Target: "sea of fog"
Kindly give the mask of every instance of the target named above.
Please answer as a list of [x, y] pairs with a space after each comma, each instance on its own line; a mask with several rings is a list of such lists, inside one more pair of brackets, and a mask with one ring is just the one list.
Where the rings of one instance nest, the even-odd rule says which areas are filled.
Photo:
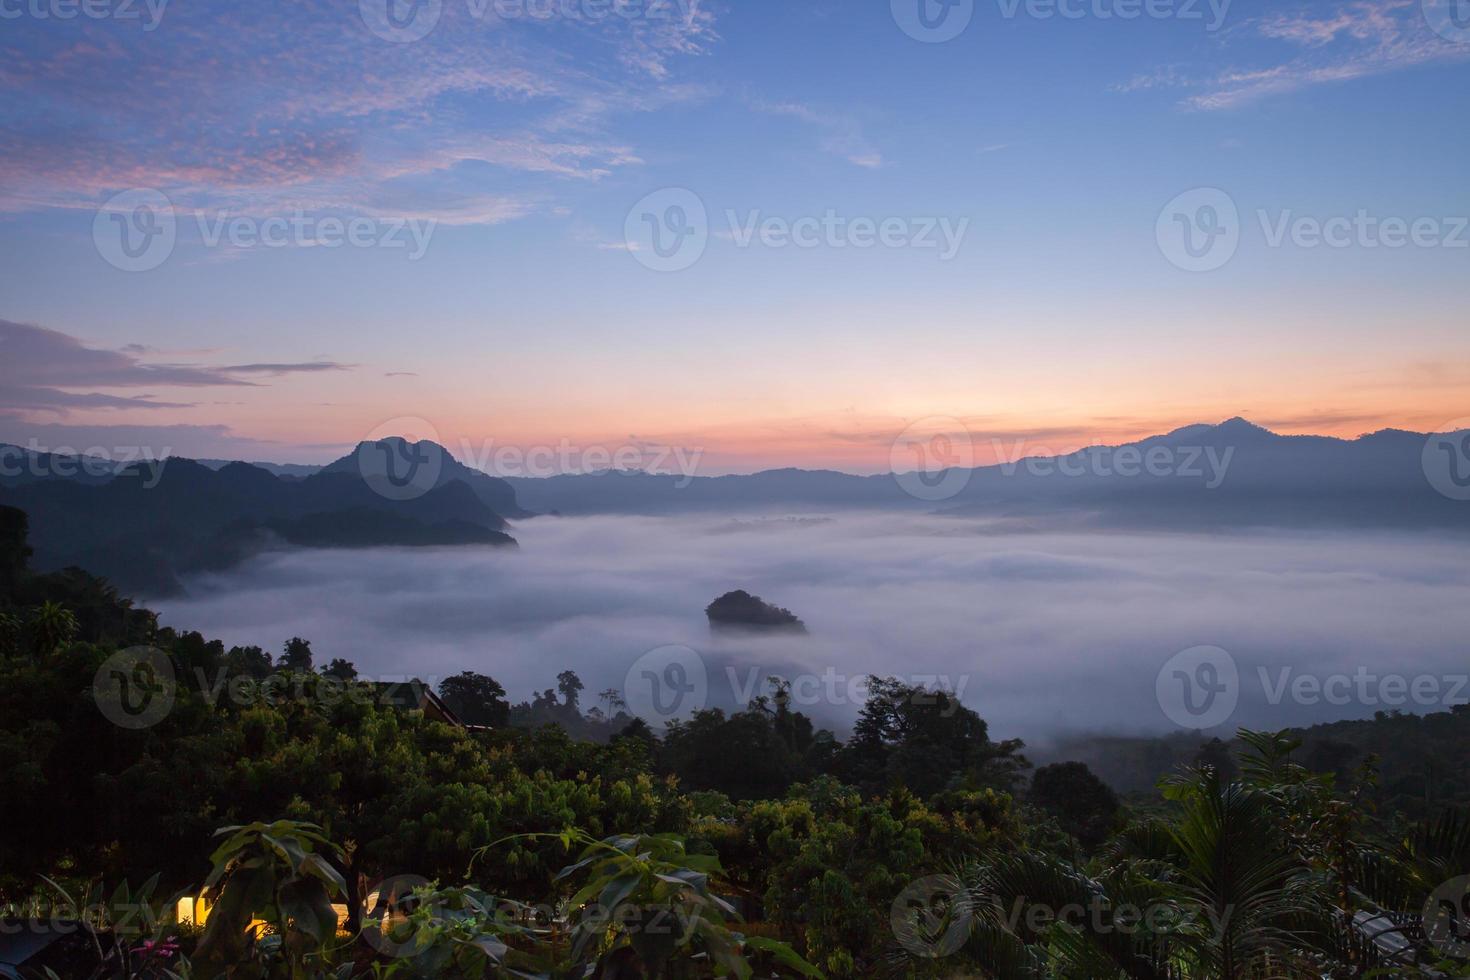
[[[995, 737], [1177, 732], [1181, 697], [1221, 731], [1370, 716], [1377, 710], [1435, 710], [1470, 697], [1459, 679], [1470, 669], [1470, 558], [1461, 542], [1421, 535], [1353, 532], [1214, 535], [1016, 532], [988, 522], [926, 516], [839, 514], [828, 517], [537, 518], [514, 528], [521, 547], [276, 552], [227, 572], [191, 579], [188, 597], [151, 601], [166, 625], [277, 652], [292, 635], [310, 639], [317, 662], [346, 657], [366, 676], [414, 676], [433, 681], [468, 668], [495, 676], [516, 701], [555, 685], [558, 672], [573, 668], [586, 683], [583, 706], [648, 667], [647, 651], [682, 644], [678, 667], [705, 670], [704, 702], [722, 707], [742, 701], [763, 675], [794, 677], [802, 709], [841, 732], [856, 713], [865, 674], [889, 675], [948, 686], [989, 721]], [[742, 587], [798, 614], [811, 629], [808, 636], [712, 637], [702, 610], [715, 596]], [[1198, 645], [1226, 650], [1239, 678], [1231, 698], [1216, 653], [1170, 660]], [[1211, 690], [1239, 703], [1221, 722]]]

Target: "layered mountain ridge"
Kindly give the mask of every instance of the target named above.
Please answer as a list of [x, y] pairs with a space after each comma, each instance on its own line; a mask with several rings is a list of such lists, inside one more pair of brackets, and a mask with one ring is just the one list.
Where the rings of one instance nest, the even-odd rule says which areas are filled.
[[30, 513], [39, 568], [77, 565], [112, 579], [125, 591], [158, 596], [181, 589], [181, 574], [226, 567], [267, 546], [354, 547], [393, 545], [513, 544], [506, 521], [548, 512], [566, 515], [841, 511], [845, 509], [908, 511], [994, 519], [1020, 529], [1142, 529], [1213, 531], [1242, 528], [1470, 530], [1470, 457], [1470, 433], [1445, 437], [1385, 428], [1354, 439], [1276, 433], [1238, 417], [1218, 424], [1197, 424], [1120, 446], [1094, 446], [1061, 456], [1024, 454], [1025, 444], [992, 447], [1002, 462], [968, 469], [866, 476], [790, 467], [728, 477], [613, 471], [542, 478], [499, 478], [465, 465], [437, 444], [392, 438], [364, 443], [321, 468], [182, 459], [134, 462], [113, 470], [101, 459], [41, 453], [0, 444], [0, 501]]

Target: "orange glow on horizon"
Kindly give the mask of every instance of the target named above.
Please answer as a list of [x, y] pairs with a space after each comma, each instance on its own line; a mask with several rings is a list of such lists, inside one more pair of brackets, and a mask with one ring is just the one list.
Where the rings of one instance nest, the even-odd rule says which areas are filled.
[[[471, 357], [405, 378], [378, 377], [368, 370], [282, 380], [233, 393], [229, 409], [201, 399], [166, 412], [140, 409], [74, 411], [68, 426], [138, 426], [158, 442], [152, 452], [290, 463], [325, 463], [342, 456], [361, 440], [394, 434], [433, 438], [466, 464], [507, 476], [535, 450], [545, 476], [548, 453], [558, 473], [640, 464], [638, 452], [656, 456], [664, 447], [680, 451], [708, 476], [789, 467], [878, 474], [906, 464], [893, 448], [910, 427], [966, 438], [975, 466], [1030, 455], [1061, 455], [1089, 445], [1127, 443], [1196, 423], [1216, 423], [1238, 416], [1282, 434], [1315, 434], [1351, 438], [1387, 427], [1429, 432], [1470, 414], [1462, 393], [1470, 389], [1470, 352], [1447, 351], [1433, 360], [1408, 361], [1374, 350], [1278, 354], [1266, 371], [1247, 348], [1200, 354], [1154, 347], [1069, 348], [1011, 335], [986, 351], [957, 349], [938, 358], [932, 345], [908, 344], [885, 350], [846, 351], [824, 364], [819, 351], [794, 347], [785, 357], [760, 349], [733, 361], [651, 362], [628, 379], [567, 364], [551, 379], [542, 361], [504, 364], [493, 386]], [[186, 402], [196, 391], [164, 388], [157, 395]]]
[[[1432, 431], [1449, 420], [1470, 415], [1470, 406], [1382, 413], [1308, 413], [1295, 415], [1224, 408], [1152, 418], [1089, 419], [1041, 419], [934, 415], [859, 418], [848, 412], [830, 416], [715, 424], [659, 431], [646, 429], [625, 434], [583, 427], [557, 434], [540, 427], [512, 435], [497, 431], [493, 420], [434, 421], [431, 435], [463, 463], [503, 475], [546, 475], [626, 465], [636, 468], [664, 460], [661, 471], [672, 471], [676, 452], [695, 463], [702, 476], [790, 467], [874, 474], [904, 467], [904, 455], [894, 455], [894, 444], [904, 433], [943, 434], [968, 442], [974, 465], [984, 466], [1027, 456], [1062, 455], [1087, 446], [1128, 443], [1193, 424], [1215, 424], [1237, 415], [1282, 435], [1321, 435], [1349, 439], [1387, 428]], [[352, 426], [337, 440], [322, 438], [313, 451], [289, 446], [302, 435], [299, 426], [268, 439], [302, 461], [326, 462], [376, 431], [398, 433], [390, 417]], [[421, 416], [404, 417], [401, 434], [414, 437]]]

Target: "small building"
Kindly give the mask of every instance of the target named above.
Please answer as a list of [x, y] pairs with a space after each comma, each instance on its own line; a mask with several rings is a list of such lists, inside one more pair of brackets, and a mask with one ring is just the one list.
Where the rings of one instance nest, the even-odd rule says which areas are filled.
[[462, 721], [432, 689], [429, 685], [417, 678], [407, 681], [373, 682], [377, 703], [405, 710], [418, 710], [423, 712], [426, 718], [455, 726], [471, 732], [490, 731], [490, 726], [469, 725]]

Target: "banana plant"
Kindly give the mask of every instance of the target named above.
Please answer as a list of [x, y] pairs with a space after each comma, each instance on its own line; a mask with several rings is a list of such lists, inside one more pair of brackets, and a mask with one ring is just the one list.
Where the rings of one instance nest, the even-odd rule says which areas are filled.
[[[218, 968], [230, 976], [295, 979], [317, 975], [336, 932], [337, 918], [331, 899], [345, 892], [345, 882], [324, 856], [341, 854], [316, 825], [289, 820], [224, 827], [215, 834], [226, 838], [211, 857], [213, 868], [205, 884], [204, 897], [211, 908], [194, 960], [195, 970]], [[259, 919], [270, 931], [262, 936], [251, 924]]]
[[570, 930], [570, 968], [560, 975], [615, 980], [680, 980], [704, 976], [751, 978], [754, 974], [753, 958], [783, 977], [823, 977], [822, 973], [784, 943], [763, 937], [745, 936], [729, 927], [739, 913], [710, 887], [723, 870], [716, 856], [690, 853], [678, 835], [617, 835], [599, 840], [583, 832], [571, 829], [559, 835], [521, 835], [558, 837], [567, 849], [582, 845], [577, 860], [559, 873], [557, 881], [583, 883], [567, 902], [573, 919]]
[[538, 978], [544, 975], [543, 951], [537, 947], [539, 937], [532, 910], [515, 902], [496, 899], [474, 887], [438, 888], [428, 882], [398, 894], [379, 893], [378, 902], [366, 915], [361, 938], [381, 956], [390, 959], [394, 976], [442, 980], [479, 980], [490, 977]]

